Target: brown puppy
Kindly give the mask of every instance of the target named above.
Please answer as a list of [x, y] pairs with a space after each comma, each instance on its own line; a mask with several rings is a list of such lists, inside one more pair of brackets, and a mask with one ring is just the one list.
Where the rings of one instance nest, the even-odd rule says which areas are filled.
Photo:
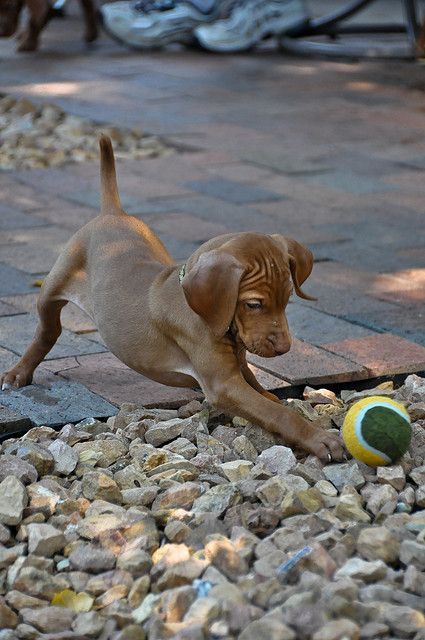
[[[33, 51], [37, 49], [39, 41], [39, 34], [49, 21], [53, 15], [51, 3], [49, 0], [0, 0], [0, 37], [12, 37], [16, 32], [18, 27], [20, 14], [25, 4], [29, 14], [29, 19], [25, 28], [18, 36], [18, 51], [25, 52]], [[95, 8], [93, 0], [80, 0], [84, 16], [86, 28], [84, 38], [86, 42], [92, 42], [97, 38], [98, 32], [96, 21]]]
[[54, 345], [61, 332], [60, 311], [69, 300], [76, 303], [94, 320], [108, 348], [129, 367], [161, 383], [174, 386], [201, 387], [208, 401], [228, 413], [241, 416], [280, 436], [288, 445], [301, 447], [325, 460], [342, 460], [343, 448], [338, 437], [304, 420], [300, 415], [281, 404], [277, 397], [263, 389], [247, 366], [245, 356], [246, 350], [264, 357], [276, 356], [290, 350], [290, 338], [284, 311], [293, 287], [299, 296], [306, 297], [299, 287], [312, 271], [312, 256], [310, 251], [295, 241], [280, 235], [269, 236], [255, 233], [233, 233], [214, 238], [200, 247], [184, 265], [177, 265], [149, 227], [137, 218], [127, 215], [121, 208], [117, 187], [111, 139], [101, 137], [102, 213], [75, 234], [45, 280], [38, 299], [39, 324], [33, 341], [19, 362], [1, 378], [3, 388], [20, 387], [31, 382], [34, 370]]

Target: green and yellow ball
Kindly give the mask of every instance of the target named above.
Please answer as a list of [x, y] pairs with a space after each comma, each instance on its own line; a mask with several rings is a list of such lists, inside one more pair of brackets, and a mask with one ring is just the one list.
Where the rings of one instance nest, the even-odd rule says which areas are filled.
[[404, 406], [386, 397], [372, 396], [356, 402], [348, 411], [342, 427], [342, 435], [347, 449], [353, 457], [370, 466], [384, 466], [396, 462], [408, 449], [411, 439], [411, 427], [409, 415]]

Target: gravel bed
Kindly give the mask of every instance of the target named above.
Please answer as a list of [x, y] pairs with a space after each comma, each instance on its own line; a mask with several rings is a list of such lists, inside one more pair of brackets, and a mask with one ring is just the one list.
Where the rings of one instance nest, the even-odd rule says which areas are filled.
[[141, 129], [127, 129], [94, 122], [90, 120], [68, 114], [55, 104], [37, 104], [25, 98], [19, 99], [7, 95], [0, 98], [0, 169], [23, 169], [55, 167], [74, 162], [98, 161], [99, 155], [98, 137], [101, 132], [109, 136], [113, 139], [115, 157], [135, 159], [168, 155], [174, 151], [157, 137], [145, 135]]
[[324, 429], [340, 429], [347, 408], [360, 397], [381, 393], [404, 403], [412, 415], [413, 437], [409, 452], [396, 465], [374, 469], [353, 460], [324, 466], [317, 458], [293, 452], [259, 428], [238, 417], [232, 420], [195, 401], [178, 410], [148, 409], [127, 403], [106, 423], [91, 418], [57, 431], [47, 427], [33, 428], [21, 438], [4, 441], [0, 450], [0, 640], [30, 639], [175, 640], [289, 640], [311, 638], [315, 640], [425, 638], [425, 380], [413, 374], [395, 391], [389, 382], [373, 390], [359, 392], [343, 391], [339, 399], [331, 391], [306, 389], [303, 400], [287, 401], [305, 416], [319, 421]]

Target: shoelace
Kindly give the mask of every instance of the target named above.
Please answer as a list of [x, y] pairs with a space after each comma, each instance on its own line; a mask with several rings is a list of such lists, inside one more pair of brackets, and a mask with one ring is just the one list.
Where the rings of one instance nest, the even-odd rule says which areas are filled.
[[[185, 1], [197, 6], [195, 2], [191, 3], [190, 0], [136, 0], [132, 5], [134, 10], [144, 13], [168, 11], [174, 9], [179, 2]], [[250, 1], [251, 0], [216, 0], [223, 5], [223, 15], [228, 15], [236, 7]]]
[[176, 3], [175, 0], [137, 0], [133, 5], [133, 9], [140, 12], [147, 13], [155, 11], [167, 11], [175, 8]]

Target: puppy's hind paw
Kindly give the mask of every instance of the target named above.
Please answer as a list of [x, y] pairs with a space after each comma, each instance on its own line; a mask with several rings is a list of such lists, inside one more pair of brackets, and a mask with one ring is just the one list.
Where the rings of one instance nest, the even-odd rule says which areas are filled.
[[11, 371], [7, 372], [0, 376], [1, 391], [4, 391], [21, 388], [22, 387], [31, 384], [32, 380], [32, 373], [15, 371], [12, 369]]

